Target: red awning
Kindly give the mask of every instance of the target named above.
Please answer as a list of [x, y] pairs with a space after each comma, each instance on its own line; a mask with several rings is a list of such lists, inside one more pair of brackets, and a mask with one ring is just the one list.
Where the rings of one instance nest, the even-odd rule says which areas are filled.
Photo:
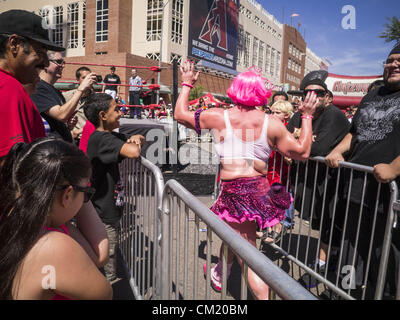
[[334, 96], [332, 103], [334, 105], [341, 109], [346, 108], [352, 106], [358, 106], [360, 103], [363, 97], [352, 97], [338, 96]]

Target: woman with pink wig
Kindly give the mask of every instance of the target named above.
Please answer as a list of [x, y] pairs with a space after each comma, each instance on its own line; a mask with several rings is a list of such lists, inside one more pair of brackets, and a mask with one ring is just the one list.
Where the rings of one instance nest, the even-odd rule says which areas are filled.
[[[220, 159], [221, 165], [221, 191], [211, 210], [254, 246], [256, 246], [256, 233], [257, 223], [262, 229], [276, 225], [284, 217], [284, 213], [290, 198], [286, 198], [287, 193], [270, 186], [267, 179], [267, 162], [274, 147], [284, 156], [297, 160], [305, 160], [309, 157], [312, 141], [312, 118], [318, 101], [314, 92], [309, 93], [299, 109], [302, 113], [302, 129], [300, 138], [296, 140], [286, 129], [282, 122], [274, 116], [269, 116], [254, 107], [268, 104], [267, 100], [271, 95], [265, 84], [265, 80], [255, 72], [249, 71], [239, 74], [234, 80], [227, 93], [234, 103], [234, 107], [228, 110], [220, 108], [214, 108], [206, 110], [199, 109], [195, 112], [189, 110], [189, 93], [199, 76], [199, 72], [196, 73], [193, 62], [187, 61], [180, 67], [182, 83], [182, 89], [178, 98], [174, 115], [176, 120], [183, 125], [200, 133], [201, 130], [212, 130], [215, 140], [215, 149]], [[248, 286], [256, 299], [269, 299], [269, 288], [249, 267], [248, 272]], [[211, 269], [211, 284], [215, 290], [220, 291], [222, 279], [222, 259], [218, 264]], [[234, 253], [230, 251], [228, 255], [228, 276], [234, 257]], [[239, 263], [244, 266], [240, 258]]]

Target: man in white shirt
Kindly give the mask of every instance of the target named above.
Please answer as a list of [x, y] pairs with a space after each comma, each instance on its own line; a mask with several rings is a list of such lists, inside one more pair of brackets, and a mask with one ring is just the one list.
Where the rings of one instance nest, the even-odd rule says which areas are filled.
[[[140, 105], [140, 97], [141, 87], [143, 84], [141, 77], [138, 76], [137, 73], [136, 69], [131, 69], [132, 74], [129, 80], [129, 86], [130, 84], [129, 93], [129, 104], [137, 106]], [[134, 118], [135, 113], [138, 119], [141, 119], [141, 111], [142, 113], [141, 107], [130, 107], [130, 118]]]

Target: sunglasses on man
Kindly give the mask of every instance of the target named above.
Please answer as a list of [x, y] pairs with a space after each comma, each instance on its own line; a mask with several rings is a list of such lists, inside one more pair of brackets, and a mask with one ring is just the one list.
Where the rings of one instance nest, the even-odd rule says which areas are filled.
[[64, 190], [70, 186], [72, 186], [72, 188], [76, 191], [85, 193], [84, 194], [84, 202], [86, 203], [90, 201], [96, 190], [92, 187], [83, 187], [75, 185], [60, 185], [62, 186], [57, 186], [56, 189], [57, 191], [62, 190]]
[[326, 91], [321, 89], [317, 89], [313, 90], [304, 90], [303, 93], [303, 97], [306, 97], [308, 93], [314, 92], [317, 96], [317, 97], [321, 98], [325, 97], [326, 93]]
[[57, 60], [53, 59], [50, 59], [49, 61], [54, 63], [59, 66], [65, 66], [66, 63], [65, 60], [61, 59], [55, 59]]

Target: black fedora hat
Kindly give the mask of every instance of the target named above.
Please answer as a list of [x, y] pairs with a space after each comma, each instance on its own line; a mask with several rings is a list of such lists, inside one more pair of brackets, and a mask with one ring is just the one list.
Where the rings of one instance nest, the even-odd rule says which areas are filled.
[[300, 90], [304, 90], [307, 86], [312, 85], [317, 85], [321, 86], [326, 90], [328, 90], [325, 81], [329, 75], [327, 71], [323, 70], [315, 70], [317, 71], [312, 71], [305, 76], [302, 81], [300, 85]]
[[48, 31], [42, 27], [42, 23], [43, 19], [39, 16], [33, 13], [23, 10], [10, 10], [0, 14], [0, 34], [5, 34], [9, 35], [16, 34], [24, 37], [28, 39], [33, 40], [42, 44], [49, 50], [56, 51], [65, 51], [65, 48], [58, 46], [49, 40]]

